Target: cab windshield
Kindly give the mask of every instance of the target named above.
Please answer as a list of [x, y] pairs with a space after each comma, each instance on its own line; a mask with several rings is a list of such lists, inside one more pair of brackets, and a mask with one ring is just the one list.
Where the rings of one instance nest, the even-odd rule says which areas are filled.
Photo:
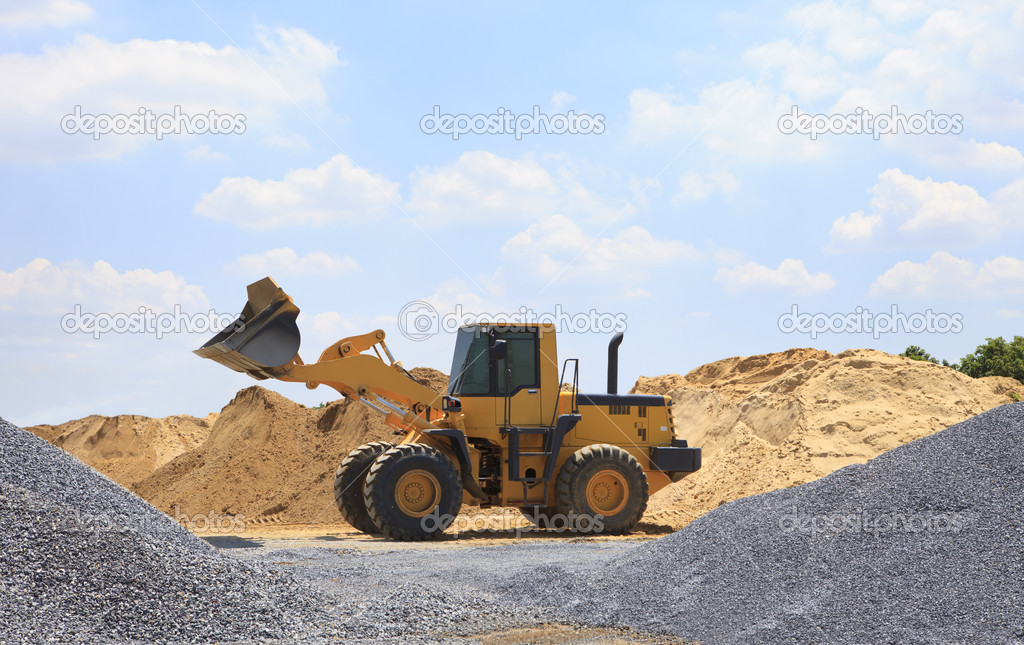
[[[460, 328], [457, 335], [448, 393], [453, 396], [474, 395], [504, 395], [509, 388], [513, 394], [521, 388], [535, 388], [539, 386], [539, 363], [537, 334], [535, 330], [521, 331], [506, 331], [489, 329], [485, 327]], [[498, 361], [490, 361], [490, 346], [492, 337], [507, 342], [506, 358]]]
[[489, 347], [488, 335], [479, 328], [460, 328], [457, 334], [456, 343], [451, 371], [451, 377], [447, 394], [454, 396], [488, 394], [490, 389], [490, 376], [488, 351]]

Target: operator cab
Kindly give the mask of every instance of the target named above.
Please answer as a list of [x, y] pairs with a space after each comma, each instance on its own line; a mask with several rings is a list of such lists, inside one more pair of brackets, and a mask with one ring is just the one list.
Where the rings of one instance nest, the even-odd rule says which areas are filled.
[[557, 353], [554, 325], [537, 323], [482, 323], [462, 327], [458, 330], [447, 396], [459, 400], [464, 410], [473, 409], [479, 419], [491, 417], [495, 426], [519, 425], [538, 426], [551, 424], [557, 404], [558, 390]]
[[538, 327], [516, 326], [503, 326], [507, 329], [484, 325], [474, 325], [459, 328], [451, 371], [452, 377], [448, 390], [449, 395], [455, 397], [480, 396], [504, 396], [509, 391], [513, 396], [521, 389], [540, 389], [539, 331]]

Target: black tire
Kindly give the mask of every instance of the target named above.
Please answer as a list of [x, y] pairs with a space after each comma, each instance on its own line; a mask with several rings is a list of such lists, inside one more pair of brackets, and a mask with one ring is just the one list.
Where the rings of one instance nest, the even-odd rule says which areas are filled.
[[518, 509], [526, 519], [536, 526], [541, 529], [553, 528], [557, 527], [557, 523], [552, 523], [551, 519], [559, 513], [556, 507], [546, 506], [530, 506], [526, 507], [519, 507]]
[[358, 447], [347, 455], [337, 470], [334, 482], [334, 494], [336, 503], [344, 519], [356, 529], [370, 535], [380, 531], [367, 513], [363, 495], [364, 482], [371, 466], [379, 456], [395, 445], [389, 442], [372, 442]]
[[567, 516], [569, 526], [578, 532], [588, 533], [627, 534], [644, 514], [649, 496], [649, 487], [645, 473], [635, 458], [623, 448], [607, 444], [596, 444], [579, 449], [562, 466], [556, 483], [556, 496], [559, 513]]
[[463, 490], [459, 474], [452, 461], [440, 451], [429, 445], [409, 443], [396, 446], [381, 454], [371, 467], [364, 485], [364, 502], [369, 516], [380, 531], [390, 538], [400, 540], [420, 540], [438, 537], [453, 522], [461, 507]]

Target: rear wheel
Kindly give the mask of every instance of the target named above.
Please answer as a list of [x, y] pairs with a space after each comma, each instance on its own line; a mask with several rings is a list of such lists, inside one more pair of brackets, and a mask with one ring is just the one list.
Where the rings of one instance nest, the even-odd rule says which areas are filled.
[[548, 506], [530, 506], [526, 507], [520, 507], [519, 509], [523, 516], [534, 525], [541, 529], [556, 528], [557, 524], [551, 520], [558, 514], [557, 508]]
[[627, 451], [619, 447], [606, 444], [596, 444], [581, 449], [572, 455], [561, 468], [556, 487], [558, 510], [568, 518], [569, 526], [580, 532], [593, 533], [620, 534], [629, 532], [640, 519], [645, 511], [649, 495], [647, 478], [637, 460]]
[[337, 470], [334, 485], [335, 501], [344, 519], [359, 531], [370, 534], [380, 532], [367, 513], [363, 495], [364, 482], [371, 466], [379, 456], [395, 445], [389, 442], [373, 442], [358, 447], [347, 455]]
[[434, 447], [422, 444], [403, 444], [392, 448], [381, 454], [371, 466], [364, 485], [364, 501], [368, 514], [379, 530], [389, 537], [401, 540], [418, 540], [437, 537], [454, 521], [462, 502], [462, 484], [457, 470], [451, 460]]

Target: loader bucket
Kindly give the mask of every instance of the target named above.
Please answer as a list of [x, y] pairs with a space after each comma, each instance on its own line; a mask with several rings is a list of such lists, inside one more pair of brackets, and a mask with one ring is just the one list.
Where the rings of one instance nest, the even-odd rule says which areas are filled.
[[288, 364], [297, 356], [300, 343], [300, 334], [296, 321], [299, 311], [290, 298], [271, 278], [268, 277], [247, 286], [248, 300], [239, 318], [194, 352], [201, 357], [211, 359], [236, 371], [247, 373], [258, 380], [275, 377], [275, 369]]

